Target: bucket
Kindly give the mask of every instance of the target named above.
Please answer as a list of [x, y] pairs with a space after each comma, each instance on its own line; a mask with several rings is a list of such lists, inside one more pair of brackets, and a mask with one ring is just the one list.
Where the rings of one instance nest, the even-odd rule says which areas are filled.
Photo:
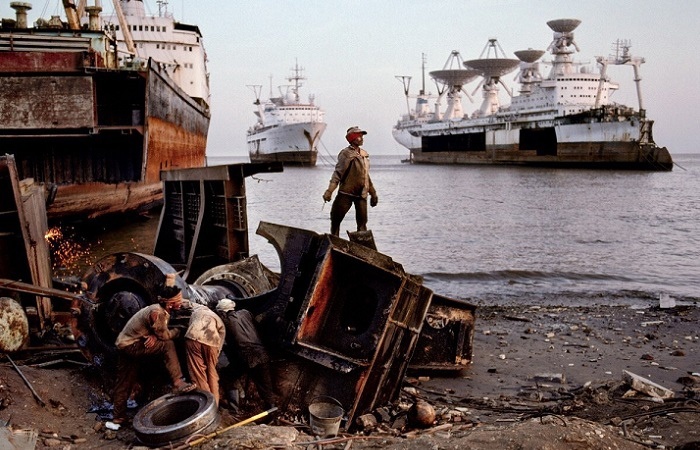
[[310, 416], [310, 427], [313, 434], [322, 437], [335, 437], [338, 432], [342, 417], [345, 413], [341, 403], [333, 397], [327, 396], [318, 396], [313, 399], [308, 408]]

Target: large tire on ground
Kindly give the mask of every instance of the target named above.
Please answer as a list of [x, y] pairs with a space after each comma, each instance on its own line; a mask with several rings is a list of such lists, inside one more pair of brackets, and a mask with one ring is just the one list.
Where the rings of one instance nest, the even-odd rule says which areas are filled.
[[144, 406], [136, 415], [133, 420], [133, 428], [138, 439], [145, 445], [158, 447], [181, 442], [194, 434], [205, 434], [212, 431], [218, 426], [220, 418], [218, 412], [218, 408], [211, 393], [199, 390], [184, 394], [167, 394], [156, 399]]

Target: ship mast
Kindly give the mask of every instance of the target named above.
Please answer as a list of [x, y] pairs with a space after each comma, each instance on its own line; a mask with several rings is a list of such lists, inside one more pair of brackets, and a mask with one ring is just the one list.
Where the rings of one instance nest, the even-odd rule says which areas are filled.
[[294, 75], [287, 78], [287, 80], [294, 83], [292, 90], [293, 90], [294, 97], [296, 104], [300, 103], [299, 88], [302, 86], [301, 81], [307, 79], [301, 75], [301, 74], [304, 69], [299, 67], [297, 59], [295, 62], [295, 67], [291, 69], [293, 71]]
[[639, 71], [640, 67], [646, 60], [641, 57], [632, 57], [629, 51], [631, 46], [631, 42], [624, 40], [617, 40], [614, 44], [615, 54], [607, 58], [601, 57], [596, 57], [597, 62], [601, 65], [600, 81], [596, 96], [595, 107], [599, 107], [601, 93], [603, 84], [605, 81], [608, 64], [621, 65], [633, 65], [634, 79], [638, 100], [640, 115], [644, 111], [641, 89], [641, 79]]
[[422, 81], [422, 86], [419, 95], [425, 95], [425, 72], [426, 58], [426, 54], [422, 52], [422, 58], [421, 56], [422, 63], [421, 67]]

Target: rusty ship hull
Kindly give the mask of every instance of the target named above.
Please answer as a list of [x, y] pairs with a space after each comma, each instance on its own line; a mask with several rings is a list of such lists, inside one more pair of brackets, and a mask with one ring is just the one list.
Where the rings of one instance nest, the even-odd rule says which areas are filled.
[[0, 145], [5, 153], [14, 155], [20, 178], [30, 178], [46, 187], [48, 220], [94, 218], [110, 214], [144, 210], [162, 203], [161, 171], [176, 168], [200, 167], [205, 165], [205, 155], [210, 116], [208, 104], [186, 94], [172, 79], [162, 65], [151, 59], [141, 59], [127, 65], [117, 63], [115, 41], [102, 31], [34, 29], [0, 29]]

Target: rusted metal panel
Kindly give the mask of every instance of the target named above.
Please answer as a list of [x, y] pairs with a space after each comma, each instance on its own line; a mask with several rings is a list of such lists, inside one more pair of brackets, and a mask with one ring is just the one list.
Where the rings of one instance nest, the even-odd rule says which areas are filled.
[[0, 52], [0, 73], [43, 73], [59, 72], [63, 73], [70, 72], [83, 72], [86, 59], [89, 60], [85, 53], [81, 52], [48, 52], [34, 51], [32, 52]]
[[[160, 171], [169, 169], [204, 166], [210, 114], [208, 106], [189, 97], [168, 76], [164, 68], [151, 61], [143, 68], [124, 70], [105, 67], [110, 54], [107, 37], [102, 33], [79, 32], [63, 34], [58, 30], [38, 35], [18, 32], [0, 33], [0, 146], [15, 155], [21, 178], [32, 178], [53, 190], [58, 187], [55, 203], [48, 205], [48, 215], [51, 220], [71, 217], [90, 218], [112, 213], [142, 210], [162, 202], [162, 191], [154, 186], [160, 184]], [[124, 201], [121, 205], [98, 196], [109, 190], [113, 184], [114, 197]], [[94, 192], [93, 203], [85, 195]], [[93, 66], [102, 70], [88, 70]]]
[[[21, 178], [30, 177], [58, 188], [54, 203], [49, 205], [48, 214], [51, 220], [72, 217], [92, 218], [100, 215], [145, 209], [161, 203], [160, 171], [178, 168], [205, 166], [206, 137], [209, 121], [209, 112], [166, 81], [156, 68], [148, 66], [152, 74], [129, 71], [102, 71], [83, 76], [60, 75], [52, 76], [5, 76], [0, 84], [0, 114], [4, 123], [0, 130], [0, 145], [15, 154]], [[149, 111], [158, 111], [158, 116], [150, 116]]]
[[0, 135], [6, 134], [8, 129], [25, 130], [33, 130], [37, 129], [52, 130], [75, 128], [86, 128], [90, 129], [95, 126], [93, 90], [92, 78], [83, 76], [67, 76], [3, 77], [0, 86], [0, 120], [2, 124]]
[[[472, 354], [475, 314], [475, 306], [466, 302], [434, 294], [430, 307], [425, 317], [425, 322], [410, 365], [409, 369], [422, 370], [438, 370], [459, 371], [471, 362]], [[366, 231], [348, 232], [349, 240], [376, 250], [376, 245], [371, 230]]]
[[160, 181], [160, 172], [164, 170], [172, 170], [193, 167], [203, 167], [206, 163], [205, 152], [207, 137], [203, 134], [189, 132], [178, 124], [153, 117], [148, 117], [146, 123], [148, 145], [144, 149], [144, 160], [146, 164], [144, 178], [148, 182]]
[[145, 163], [144, 178], [147, 182], [159, 179], [160, 171], [193, 167], [201, 167], [205, 165], [206, 144], [210, 119], [209, 110], [192, 99], [169, 78], [162, 73], [162, 69], [153, 61], [149, 61], [145, 103], [146, 131]]
[[458, 371], [465, 368], [472, 361], [476, 306], [467, 302], [434, 294], [430, 307], [425, 317], [425, 322], [413, 356], [410, 363], [409, 369], [426, 370], [437, 370]]
[[[342, 403], [348, 415], [348, 423], [352, 424], [355, 416], [396, 399], [432, 297], [432, 292], [421, 285], [421, 279], [404, 272], [402, 266], [389, 257], [364, 246], [329, 235], [319, 235], [310, 231], [261, 222], [257, 233], [267, 238], [278, 251], [282, 265], [279, 287], [264, 304], [251, 305], [262, 317], [262, 326], [268, 336], [276, 335], [276, 341], [300, 357], [313, 362], [317, 366], [301, 365], [306, 374], [295, 382], [281, 383], [287, 389], [282, 393], [292, 408], [303, 409], [315, 395], [331, 395]], [[300, 375], [292, 370], [293, 377]]]
[[162, 204], [162, 185], [158, 182], [149, 184], [136, 182], [130, 183], [103, 183], [92, 182], [59, 186], [56, 191], [56, 195], [49, 211], [49, 217], [53, 220], [74, 217], [79, 213], [82, 217], [90, 219], [107, 214], [114, 214], [137, 211], [141, 209], [146, 210]]
[[283, 167], [280, 163], [275, 164], [237, 164], [166, 171], [162, 172], [164, 191], [164, 204], [161, 214], [161, 223], [156, 238], [154, 254], [184, 271], [183, 276], [188, 282], [195, 280], [204, 272], [216, 266], [236, 261], [249, 256], [246, 192], [244, 178], [262, 172], [281, 172]]
[[148, 70], [148, 80], [146, 104], [147, 104], [147, 116], [165, 120], [175, 123], [188, 132], [206, 136], [209, 125], [210, 113], [208, 108], [200, 104], [178, 87], [171, 78], [167, 77], [166, 71], [153, 61], [149, 59]]
[[[0, 156], [0, 256], [0, 277], [9, 278], [34, 284], [38, 286], [50, 287], [52, 283], [48, 244], [44, 238], [48, 228], [45, 217], [45, 209], [43, 191], [30, 184], [23, 185], [19, 180], [13, 156], [8, 155]], [[43, 329], [44, 322], [52, 313], [51, 304], [48, 299], [40, 297], [22, 296], [20, 300], [23, 306], [30, 306], [35, 309], [39, 323], [39, 327]]]

